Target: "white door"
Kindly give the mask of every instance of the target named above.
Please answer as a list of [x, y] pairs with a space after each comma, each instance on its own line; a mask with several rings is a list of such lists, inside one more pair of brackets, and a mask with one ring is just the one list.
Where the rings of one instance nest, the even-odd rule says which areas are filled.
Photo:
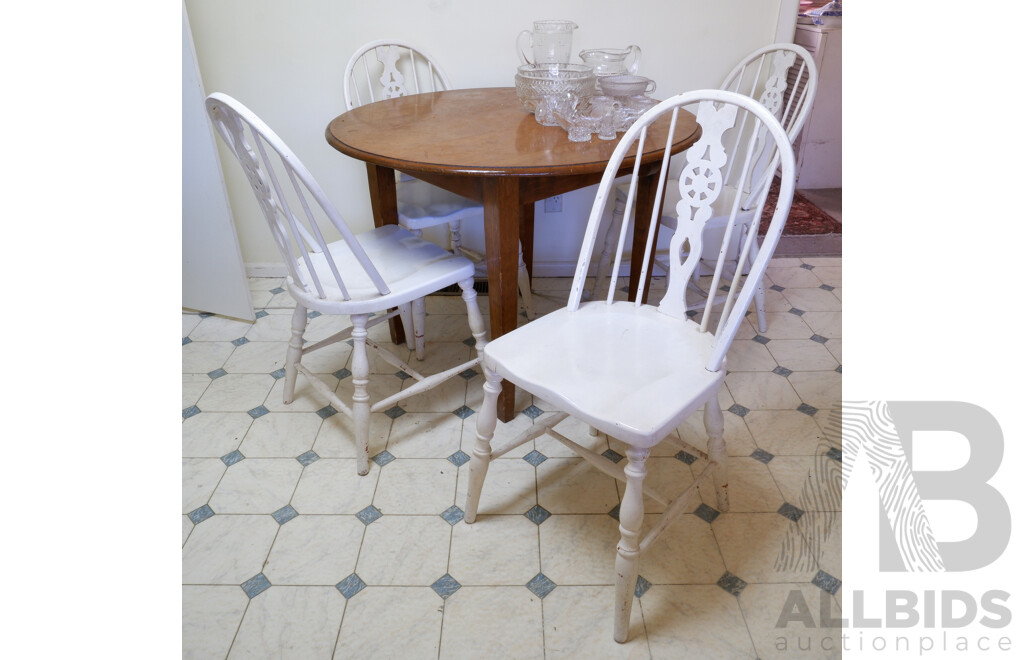
[[218, 156], [212, 127], [207, 118], [204, 103], [205, 95], [199, 71], [186, 10], [183, 3], [182, 135], [182, 308], [214, 313], [247, 320], [255, 318], [246, 276]]

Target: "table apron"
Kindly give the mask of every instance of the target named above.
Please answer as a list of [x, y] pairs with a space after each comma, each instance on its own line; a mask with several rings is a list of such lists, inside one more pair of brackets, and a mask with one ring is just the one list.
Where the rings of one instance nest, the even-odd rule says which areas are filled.
[[[599, 183], [604, 171], [579, 174], [555, 174], [518, 176], [514, 175], [464, 174], [443, 174], [435, 172], [421, 172], [409, 169], [402, 171], [430, 184], [481, 203], [484, 202], [483, 181], [497, 178], [514, 180], [519, 188], [519, 199], [522, 204], [533, 203], [556, 195], [563, 194]], [[660, 162], [641, 165], [641, 175], [646, 176], [657, 172], [660, 167]], [[626, 175], [632, 170], [632, 164], [620, 169], [618, 176]], [[381, 166], [371, 166], [377, 171], [388, 169]], [[371, 186], [379, 186], [374, 180], [371, 174]]]

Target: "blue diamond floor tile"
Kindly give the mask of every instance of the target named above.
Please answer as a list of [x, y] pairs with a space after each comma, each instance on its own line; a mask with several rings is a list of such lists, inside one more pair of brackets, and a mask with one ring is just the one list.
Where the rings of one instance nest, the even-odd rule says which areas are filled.
[[523, 414], [531, 418], [531, 419], [535, 419], [543, 414], [543, 411], [533, 405], [531, 405], [523, 410]]
[[264, 574], [260, 573], [239, 585], [250, 599], [251, 599], [270, 588], [271, 584]]
[[397, 459], [396, 457], [386, 450], [385, 450], [372, 457], [372, 459], [377, 465], [382, 467]]
[[601, 455], [615, 463], [618, 463], [624, 459], [624, 456], [615, 451], [611, 449], [609, 449], [604, 452]]
[[358, 519], [366, 525], [373, 523], [383, 515], [375, 506], [370, 505], [355, 514]]
[[794, 522], [798, 522], [801, 517], [803, 516], [804, 512], [803, 510], [786, 502], [779, 508], [777, 512], [784, 517]]
[[643, 596], [650, 588], [652, 586], [650, 582], [641, 576], [638, 575], [635, 588], [634, 593], [637, 598], [642, 598]]
[[248, 411], [248, 414], [254, 419], [264, 416], [270, 412], [265, 406], [261, 405]]
[[552, 515], [549, 512], [539, 505], [535, 505], [523, 515], [536, 524], [539, 525]]
[[526, 586], [529, 590], [537, 596], [542, 599], [544, 598], [555, 589], [557, 585], [542, 573], [538, 573], [535, 577], [528, 582]]
[[716, 583], [721, 588], [735, 596], [738, 596], [747, 585], [745, 581], [727, 571]]
[[720, 512], [713, 508], [703, 503], [698, 506], [694, 512], [695, 515], [709, 523], [712, 523], [720, 514]]
[[464, 420], [473, 415], [475, 411], [467, 406], [464, 405], [459, 408], [453, 411], [453, 414], [460, 418]]
[[684, 451], [680, 450], [674, 457], [678, 460], [682, 461], [688, 465], [692, 465], [697, 459], [697, 457]]
[[823, 590], [832, 595], [836, 594], [841, 585], [841, 581], [822, 570], [820, 570], [812, 580], [812, 584], [814, 584]]
[[465, 452], [460, 449], [458, 451], [447, 457], [447, 460], [457, 467], [460, 467], [471, 460], [471, 457]]
[[547, 460], [547, 457], [537, 450], [533, 450], [524, 456], [523, 455], [523, 460], [532, 465], [536, 467], [542, 463]]
[[446, 599], [456, 592], [462, 585], [449, 574], [446, 574], [433, 583], [431, 587], [442, 599]]
[[246, 457], [238, 450], [234, 450], [228, 454], [221, 457], [222, 462], [224, 462], [226, 466], [231, 466], [239, 462]]
[[299, 463], [305, 467], [319, 460], [320, 456], [312, 450], [310, 450], [296, 457], [296, 459]]
[[189, 513], [188, 516], [193, 523], [198, 524], [216, 514], [209, 505], [205, 504]]
[[276, 511], [271, 514], [273, 518], [277, 521], [279, 525], [283, 525], [299, 515], [297, 511], [289, 504]]
[[447, 522], [453, 526], [464, 519], [464, 513], [462, 509], [455, 505], [453, 505], [439, 515]]
[[337, 584], [336, 587], [339, 591], [347, 600], [350, 599], [366, 587], [365, 583], [357, 574], [353, 573]]
[[734, 404], [727, 410], [730, 412], [740, 417], [743, 417], [751, 411], [747, 408], [739, 404]]

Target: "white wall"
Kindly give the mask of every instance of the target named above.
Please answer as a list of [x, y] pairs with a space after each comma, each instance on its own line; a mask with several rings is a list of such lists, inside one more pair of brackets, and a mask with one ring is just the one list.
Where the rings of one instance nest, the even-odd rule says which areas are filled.
[[[271, 125], [303, 160], [352, 226], [359, 231], [372, 226], [364, 164], [338, 153], [325, 142], [324, 133], [328, 122], [343, 111], [342, 71], [352, 51], [367, 40], [392, 37], [416, 42], [442, 62], [456, 88], [511, 86], [518, 61], [514, 48], [515, 36], [535, 19], [563, 18], [575, 21], [574, 53], [586, 48], [640, 46], [643, 51], [640, 73], [657, 81], [659, 98], [692, 89], [718, 86], [726, 73], [747, 52], [775, 40], [780, 5], [797, 4], [791, 0], [730, 0], [722, 3], [703, 0], [617, 0], [520, 0], [512, 3], [493, 0], [393, 0], [383, 3], [361, 3], [339, 0], [186, 0], [202, 76], [208, 92], [221, 91], [238, 98]], [[251, 265], [280, 261], [246, 181], [225, 150], [221, 154], [244, 261]], [[589, 199], [585, 192], [567, 195], [561, 215], [547, 217], [539, 204], [536, 215], [535, 263], [575, 260]]]

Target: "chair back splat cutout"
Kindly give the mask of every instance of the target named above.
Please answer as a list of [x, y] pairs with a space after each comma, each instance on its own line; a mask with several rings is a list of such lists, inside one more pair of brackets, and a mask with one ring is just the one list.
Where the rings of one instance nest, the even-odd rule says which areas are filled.
[[417, 47], [407, 42], [394, 40], [377, 40], [363, 45], [351, 57], [345, 69], [344, 92], [347, 108], [351, 109], [368, 103], [408, 95], [452, 89], [449, 79], [433, 58]]
[[[678, 181], [680, 200], [675, 209], [680, 221], [671, 243], [668, 288], [658, 307], [663, 313], [678, 318], [688, 317], [687, 284], [701, 259], [704, 229], [722, 195], [729, 189], [746, 191], [745, 195], [733, 195], [727, 209], [729, 219], [709, 290], [718, 290], [729, 260], [736, 258], [727, 253], [736, 217], [748, 209], [756, 209], [755, 216], [761, 217], [769, 187], [756, 184], [763, 168], [773, 172], [781, 165], [793, 168], [792, 147], [784, 131], [780, 148], [780, 125], [768, 123], [762, 118], [767, 111], [759, 102], [732, 92], [708, 90], [695, 97], [695, 93], [679, 95], [658, 105], [621, 138], [599, 187], [586, 232], [569, 301], [569, 309], [579, 308], [602, 217], [615, 198], [615, 172], [635, 142], [641, 150], [647, 138], [646, 126], [664, 114], [670, 116], [673, 123], [680, 108], [691, 107], [702, 129], [702, 138], [685, 153], [685, 162]], [[751, 301], [784, 226], [792, 199], [793, 183], [784, 179], [769, 231], [759, 251], [754, 245], [757, 232], [745, 232], [740, 261], [745, 262], [752, 249], [757, 251], [757, 260], [746, 278], [732, 276], [724, 308], [704, 305], [699, 321], [701, 330], [717, 333], [720, 347], [707, 368], [717, 371]], [[625, 217], [630, 218], [635, 206], [639, 168], [637, 164], [629, 181]], [[612, 272], [616, 272], [622, 263], [629, 223], [621, 223]], [[666, 186], [677, 182], [666, 178], [667, 167], [663, 165], [654, 210], [660, 209]], [[649, 264], [658, 217], [652, 216], [643, 264]], [[604, 302], [612, 304], [615, 293], [615, 279], [611, 279]], [[666, 145], [666, 166], [672, 137], [671, 130]], [[642, 286], [646, 279], [646, 270], [640, 276]], [[642, 289], [636, 304], [644, 298]], [[711, 325], [716, 316], [720, 322]]]

